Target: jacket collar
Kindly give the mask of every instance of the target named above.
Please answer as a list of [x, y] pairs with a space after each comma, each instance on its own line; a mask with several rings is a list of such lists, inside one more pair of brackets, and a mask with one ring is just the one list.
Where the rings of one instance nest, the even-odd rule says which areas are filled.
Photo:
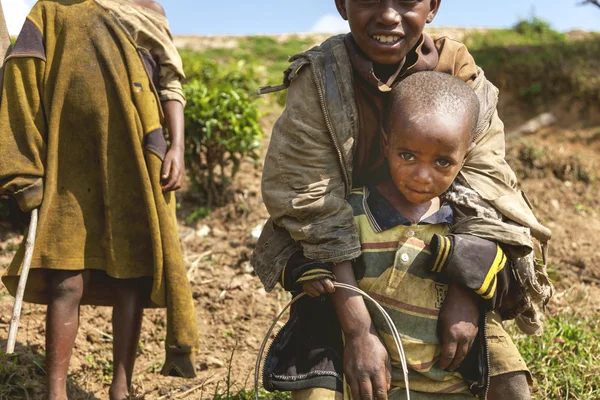
[[[410, 226], [414, 224], [405, 217], [394, 207], [385, 198], [373, 185], [369, 185], [365, 190], [364, 194], [365, 198], [364, 205], [365, 211], [370, 221], [372, 226], [376, 232], [382, 232], [396, 227], [400, 225]], [[418, 225], [424, 225], [445, 224], [452, 225], [454, 221], [452, 208], [448, 203], [444, 203], [437, 212], [418, 222]]]
[[388, 92], [403, 78], [411, 74], [416, 72], [433, 70], [437, 65], [439, 58], [438, 53], [433, 41], [428, 35], [424, 34], [420, 37], [416, 45], [399, 64], [397, 69], [386, 82], [381, 81], [375, 74], [373, 62], [364, 55], [349, 32], [344, 38], [345, 43], [354, 69], [362, 79], [366, 81], [372, 87], [382, 92]]

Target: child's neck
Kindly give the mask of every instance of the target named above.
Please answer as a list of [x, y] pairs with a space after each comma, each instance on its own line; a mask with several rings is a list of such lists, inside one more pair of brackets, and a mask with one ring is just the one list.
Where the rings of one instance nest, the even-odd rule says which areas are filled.
[[396, 73], [401, 63], [397, 64], [377, 64], [373, 63], [373, 70], [375, 75], [379, 80], [383, 82], [387, 82], [391, 78], [394, 73]]
[[384, 198], [399, 212], [406, 218], [414, 224], [419, 222], [424, 219], [433, 214], [440, 209], [440, 199], [437, 197], [425, 203], [415, 204], [408, 201], [404, 196], [396, 187], [392, 181], [388, 179], [388, 181], [378, 184], [377, 189]]

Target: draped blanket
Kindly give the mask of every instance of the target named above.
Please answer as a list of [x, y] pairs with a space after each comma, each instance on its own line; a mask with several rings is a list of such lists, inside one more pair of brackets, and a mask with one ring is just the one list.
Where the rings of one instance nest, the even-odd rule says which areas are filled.
[[[6, 62], [0, 110], [0, 193], [14, 196], [24, 212], [40, 207], [38, 230], [25, 301], [47, 304], [49, 300], [48, 270], [92, 270], [91, 286], [84, 294], [82, 304], [113, 305], [115, 283], [117, 279], [141, 278], [139, 282], [146, 282], [146, 307], [167, 307], [167, 360], [163, 373], [187, 376], [194, 376], [193, 357], [198, 340], [194, 307], [178, 238], [175, 195], [161, 191], [160, 170], [167, 147], [162, 130], [163, 119], [159, 96], [151, 79], [156, 64], [144, 49], [140, 49], [115, 16], [93, 0], [40, 0], [34, 6]], [[2, 279], [11, 294], [15, 293], [24, 253], [22, 246]]]

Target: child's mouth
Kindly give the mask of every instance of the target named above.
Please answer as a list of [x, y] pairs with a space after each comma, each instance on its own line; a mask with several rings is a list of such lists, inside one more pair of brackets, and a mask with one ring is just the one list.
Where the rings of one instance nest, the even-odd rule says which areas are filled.
[[396, 35], [372, 35], [371, 38], [380, 43], [385, 44], [390, 44], [392, 45], [398, 43], [402, 40], [402, 36]]

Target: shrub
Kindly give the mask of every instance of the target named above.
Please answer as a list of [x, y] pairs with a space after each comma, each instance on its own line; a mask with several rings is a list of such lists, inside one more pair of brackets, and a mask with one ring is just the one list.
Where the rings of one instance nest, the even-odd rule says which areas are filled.
[[525, 19], [518, 22], [510, 29], [496, 29], [488, 31], [484, 33], [475, 33], [471, 34], [465, 38], [465, 42], [470, 49], [477, 49], [493, 47], [503, 47], [521, 45], [535, 45], [557, 43], [563, 43], [567, 41], [566, 35], [552, 29], [551, 25], [547, 22], [537, 17], [533, 17], [529, 20]]
[[188, 61], [188, 80], [183, 88], [188, 101], [185, 111], [186, 135], [186, 149], [185, 153], [188, 172], [195, 189], [205, 196], [207, 206], [222, 205], [227, 199], [228, 188], [239, 169], [244, 158], [258, 159], [262, 131], [259, 124], [259, 112], [256, 100], [251, 94], [255, 86], [254, 69], [243, 62], [238, 62], [227, 69], [199, 56]]

